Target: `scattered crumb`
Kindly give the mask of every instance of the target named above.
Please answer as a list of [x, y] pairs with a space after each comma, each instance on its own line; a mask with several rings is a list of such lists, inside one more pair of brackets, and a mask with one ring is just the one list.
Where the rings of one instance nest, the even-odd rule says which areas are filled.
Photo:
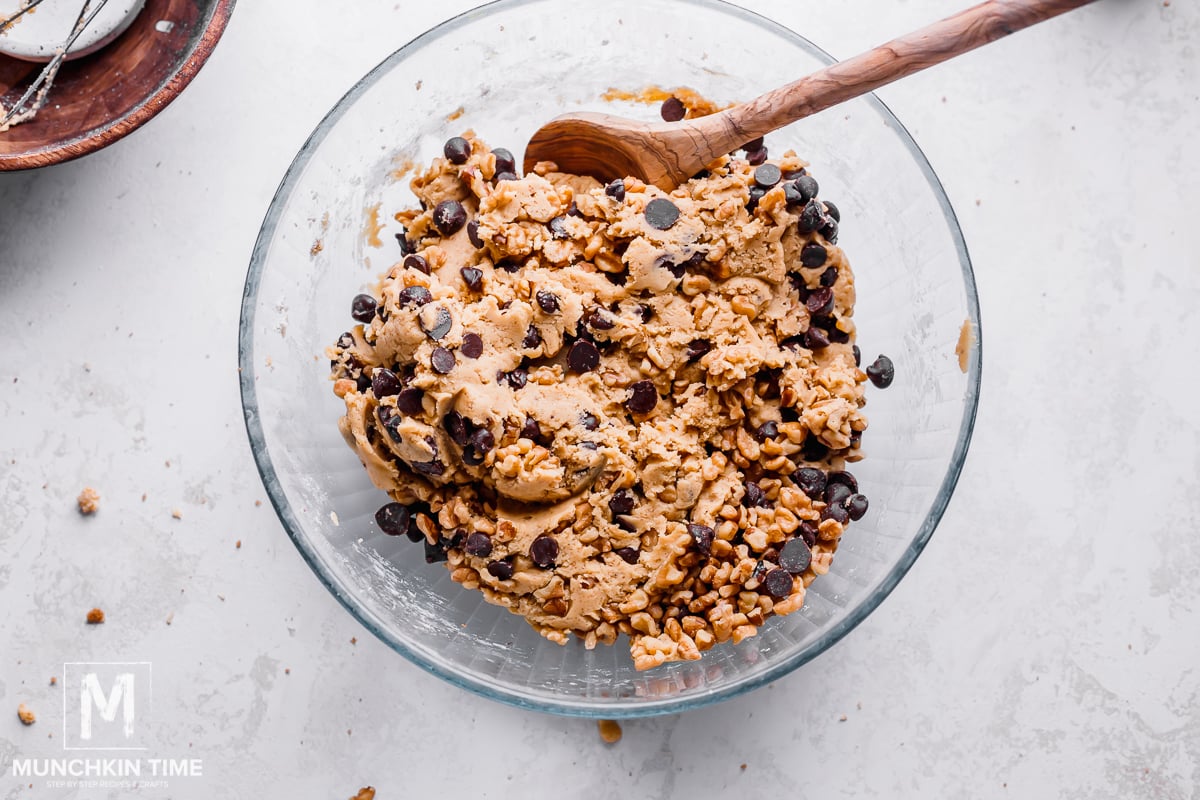
[[454, 121], [462, 117], [465, 112], [464, 106], [460, 106], [445, 118], [449, 122]]
[[423, 80], [418, 80], [415, 84], [415, 90], [420, 91], [422, 87], [423, 83]]
[[178, 520], [182, 520], [183, 513], [181, 509], [176, 508], [171, 510], [171, 515], [174, 519]]
[[961, 371], [965, 374], [968, 369], [970, 350], [975, 341], [975, 336], [972, 324], [970, 319], [965, 319], [962, 325], [955, 350]]
[[285, 668], [284, 672], [286, 673], [284, 674], [290, 675], [291, 673], [291, 672], [290, 668]]
[[105, 614], [100, 608], [93, 608], [87, 612], [86, 619], [86, 623], [94, 625], [105, 623]]
[[171, 467], [171, 462], [168, 458], [168, 460], [165, 460], [164, 465], [167, 469]]
[[598, 725], [600, 737], [605, 742], [611, 744], [618, 742], [622, 736], [622, 729], [619, 723], [613, 720], [599, 720]]
[[356, 795], [350, 798], [349, 800], [374, 800], [376, 793], [375, 789], [369, 786], [361, 789], [359, 791]]
[[259, 500], [255, 500], [255, 504], [254, 502], [255, 507], [261, 507], [263, 501]]
[[225, 596], [221, 594], [216, 595], [221, 602], [225, 602]]
[[266, 367], [271, 368], [273, 367], [273, 361], [272, 357], [268, 355], [264, 358], [264, 363]]
[[863, 707], [861, 701], [860, 701], [856, 703], [856, 708], [861, 711]]
[[166, 617], [165, 621], [168, 626], [172, 624], [174, 616], [174, 612], [172, 611]]
[[143, 493], [141, 497], [141, 501], [144, 502], [147, 500], [147, 494], [145, 493]]
[[350, 640], [351, 645], [356, 645], [357, 643], [357, 638], [353, 636]]
[[57, 677], [55, 676], [51, 676], [50, 680], [49, 684], [54, 687], [57, 683]]
[[978, 207], [979, 206], [981, 206], [981, 199], [977, 198], [975, 201], [975, 205]]
[[18, 705], [17, 712], [17, 716], [24, 725], [29, 726], [33, 724], [36, 720], [34, 713], [23, 703]]
[[340, 527], [340, 521], [338, 516], [335, 511], [331, 511], [329, 515], [332, 524], [336, 527]]
[[367, 218], [364, 225], [363, 234], [367, 245], [378, 249], [384, 245], [380, 236], [383, 226], [379, 217], [379, 212], [381, 207], [381, 203], [377, 203], [366, 208]]
[[316, 257], [323, 249], [323, 240], [319, 238], [314, 241], [314, 242], [310, 249], [310, 257]]
[[840, 722], [844, 722], [848, 720], [848, 718], [846, 714], [842, 714], [841, 716], [840, 714], [838, 721]]
[[85, 487], [78, 496], [77, 500], [79, 512], [84, 515], [90, 515], [95, 513], [98, 509], [100, 497], [99, 493], [92, 487]]
[[242, 546], [242, 543], [240, 539], [235, 542], [235, 549], [239, 549], [240, 550]]
[[747, 769], [747, 765], [746, 763], [742, 763], [739, 767], [741, 771], [745, 771]]

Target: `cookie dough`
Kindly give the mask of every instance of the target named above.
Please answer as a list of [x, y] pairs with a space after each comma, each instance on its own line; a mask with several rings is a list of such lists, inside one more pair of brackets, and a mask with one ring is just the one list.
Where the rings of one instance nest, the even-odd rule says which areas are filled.
[[[543, 163], [521, 178], [510, 152], [491, 149], [470, 132], [447, 142], [443, 156], [411, 182], [422, 207], [400, 212], [402, 257], [373, 291], [353, 299], [352, 314], [359, 322], [330, 348], [335, 393], [346, 402], [339, 428], [377, 485], [394, 499], [375, 516], [382, 531], [423, 542], [428, 562], [445, 562], [455, 580], [527, 619], [542, 635], [561, 644], [573, 633], [589, 648], [627, 635], [637, 669], [694, 658], [717, 643], [753, 636], [766, 618], [799, 610], [811, 580], [827, 571], [845, 525], [868, 507], [845, 463], [856, 461], [867, 424], [853, 317], [854, 277], [837, 241], [838, 209], [817, 197], [818, 186], [794, 152], [754, 165], [744, 157], [725, 157], [670, 194], [631, 178], [605, 185]], [[758, 141], [749, 160], [761, 161], [767, 153]]]

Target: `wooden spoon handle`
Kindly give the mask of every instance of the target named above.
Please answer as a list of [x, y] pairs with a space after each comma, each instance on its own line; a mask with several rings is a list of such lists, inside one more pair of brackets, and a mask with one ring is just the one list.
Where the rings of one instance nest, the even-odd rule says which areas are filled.
[[980, 4], [842, 62], [830, 66], [708, 119], [724, 118], [711, 134], [729, 141], [713, 142], [713, 156], [736, 149], [747, 142], [790, 123], [991, 42], [1017, 31], [1089, 3], [1094, 0], [988, 0]]

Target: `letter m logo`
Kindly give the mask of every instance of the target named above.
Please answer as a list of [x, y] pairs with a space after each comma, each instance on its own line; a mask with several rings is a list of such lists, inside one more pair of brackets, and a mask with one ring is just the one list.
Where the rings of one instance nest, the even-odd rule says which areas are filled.
[[67, 750], [146, 750], [147, 737], [155, 730], [150, 718], [152, 679], [150, 662], [70, 662], [64, 664], [63, 685], [63, 747]]
[[108, 695], [104, 695], [97, 673], [89, 672], [83, 676], [80, 695], [81, 699], [80, 738], [85, 741], [93, 740], [93, 709], [97, 710], [104, 721], [114, 722], [119, 709], [123, 709], [123, 733], [126, 740], [133, 737], [136, 711], [135, 674], [127, 672], [117, 674]]

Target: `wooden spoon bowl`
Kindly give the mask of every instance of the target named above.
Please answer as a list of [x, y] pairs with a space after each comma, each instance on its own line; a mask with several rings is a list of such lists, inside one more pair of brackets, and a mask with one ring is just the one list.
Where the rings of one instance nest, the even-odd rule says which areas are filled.
[[[48, 96], [48, 101], [35, 118], [0, 134], [0, 171], [29, 169], [67, 161], [101, 149], [138, 128], [162, 110], [186, 87], [205, 63], [227, 25], [235, 0], [149, 0], [132, 24], [118, 39], [96, 53], [63, 65]], [[0, 100], [10, 107], [45, 65], [26, 62], [0, 55]]]

